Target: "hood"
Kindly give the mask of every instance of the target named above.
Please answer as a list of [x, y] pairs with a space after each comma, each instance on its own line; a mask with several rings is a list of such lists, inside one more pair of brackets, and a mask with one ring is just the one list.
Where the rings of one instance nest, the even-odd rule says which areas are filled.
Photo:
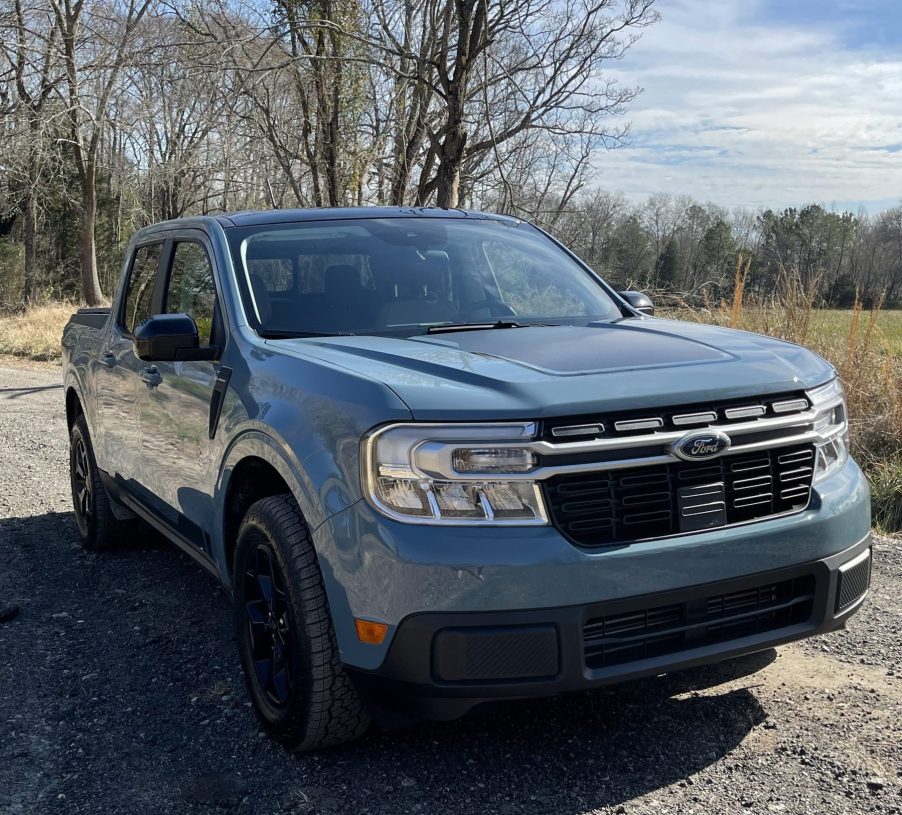
[[631, 319], [585, 326], [538, 326], [525, 328], [480, 330], [403, 339], [363, 336], [271, 341], [271, 345], [290, 353], [300, 353], [384, 382], [405, 402], [417, 420], [527, 419], [648, 408], [794, 391], [824, 383], [834, 375], [831, 365], [802, 347], [754, 334], [692, 323], [654, 319]]

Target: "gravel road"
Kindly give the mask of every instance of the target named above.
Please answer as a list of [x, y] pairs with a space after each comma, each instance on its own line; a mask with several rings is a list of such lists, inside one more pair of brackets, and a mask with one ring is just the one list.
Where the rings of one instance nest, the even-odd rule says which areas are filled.
[[67, 445], [59, 371], [4, 362], [0, 372], [0, 607], [19, 606], [18, 616], [0, 624], [0, 814], [87, 813], [99, 815], [159, 813], [511, 813], [902, 813], [902, 541], [879, 539], [872, 596], [846, 630], [759, 656], [760, 673], [749, 674], [749, 660], [572, 697], [506, 706], [459, 722], [370, 735], [349, 747], [316, 755], [291, 756], [262, 736], [246, 700], [233, 638], [227, 597], [201, 569], [163, 542], [150, 540], [125, 552], [95, 555], [80, 551], [68, 496]]

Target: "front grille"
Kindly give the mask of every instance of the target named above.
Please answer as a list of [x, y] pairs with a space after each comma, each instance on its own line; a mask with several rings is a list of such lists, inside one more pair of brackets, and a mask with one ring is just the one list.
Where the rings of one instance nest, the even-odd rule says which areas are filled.
[[813, 611], [815, 580], [813, 574], [761, 585], [745, 589], [700, 596], [667, 605], [589, 618], [583, 629], [585, 662], [589, 669], [598, 669], [726, 642], [803, 623], [810, 619]]
[[811, 406], [805, 392], [799, 391], [759, 397], [712, 402], [695, 403], [676, 407], [554, 418], [543, 420], [540, 437], [553, 443], [580, 441], [589, 438], [611, 438], [639, 435], [653, 431], [667, 432], [695, 430], [710, 426], [769, 419], [803, 412]]
[[547, 480], [543, 487], [553, 523], [569, 540], [582, 547], [596, 547], [720, 527], [803, 510], [809, 503], [815, 453], [813, 445], [802, 445], [727, 456], [712, 461], [674, 464], [556, 476]]

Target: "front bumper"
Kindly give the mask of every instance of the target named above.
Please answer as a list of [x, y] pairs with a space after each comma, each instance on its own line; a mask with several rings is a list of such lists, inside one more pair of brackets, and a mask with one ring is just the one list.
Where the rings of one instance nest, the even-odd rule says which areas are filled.
[[504, 699], [551, 696], [645, 676], [656, 675], [744, 655], [841, 627], [863, 601], [870, 582], [871, 542], [869, 534], [851, 548], [827, 558], [735, 579], [599, 603], [517, 611], [419, 613], [404, 620], [395, 634], [387, 658], [376, 671], [351, 670], [364, 692], [381, 706], [432, 719], [452, 719], [483, 703]]
[[[332, 517], [313, 532], [343, 664], [371, 672], [381, 668], [404, 621], [416, 615], [534, 611], [617, 602], [681, 591], [689, 587], [738, 580], [829, 558], [844, 552], [870, 532], [870, 498], [867, 481], [851, 459], [840, 471], [814, 488], [808, 509], [796, 514], [737, 526], [586, 551], [568, 542], [554, 527], [450, 528], [417, 526], [384, 519], [362, 501]], [[355, 617], [388, 623], [388, 633], [382, 645], [362, 644], [355, 634]]]

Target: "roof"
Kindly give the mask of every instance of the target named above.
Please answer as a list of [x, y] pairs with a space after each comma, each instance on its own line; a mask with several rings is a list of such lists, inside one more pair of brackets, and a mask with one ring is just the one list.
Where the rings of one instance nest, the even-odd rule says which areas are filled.
[[370, 218], [422, 217], [431, 218], [487, 218], [514, 221], [518, 220], [507, 216], [457, 209], [445, 209], [433, 207], [346, 207], [342, 208], [308, 208], [248, 211], [233, 213], [225, 213], [214, 216], [223, 226], [243, 226], [310, 221], [335, 220]]
[[266, 210], [257, 210], [184, 217], [157, 223], [141, 228], [135, 233], [134, 238], [140, 240], [162, 230], [173, 229], [201, 228], [216, 221], [224, 228], [274, 224], [335, 220], [386, 218], [443, 218], [464, 219], [468, 218], [489, 219], [519, 224], [519, 219], [503, 215], [458, 209], [445, 209], [433, 207], [346, 207], [342, 208], [305, 208]]

